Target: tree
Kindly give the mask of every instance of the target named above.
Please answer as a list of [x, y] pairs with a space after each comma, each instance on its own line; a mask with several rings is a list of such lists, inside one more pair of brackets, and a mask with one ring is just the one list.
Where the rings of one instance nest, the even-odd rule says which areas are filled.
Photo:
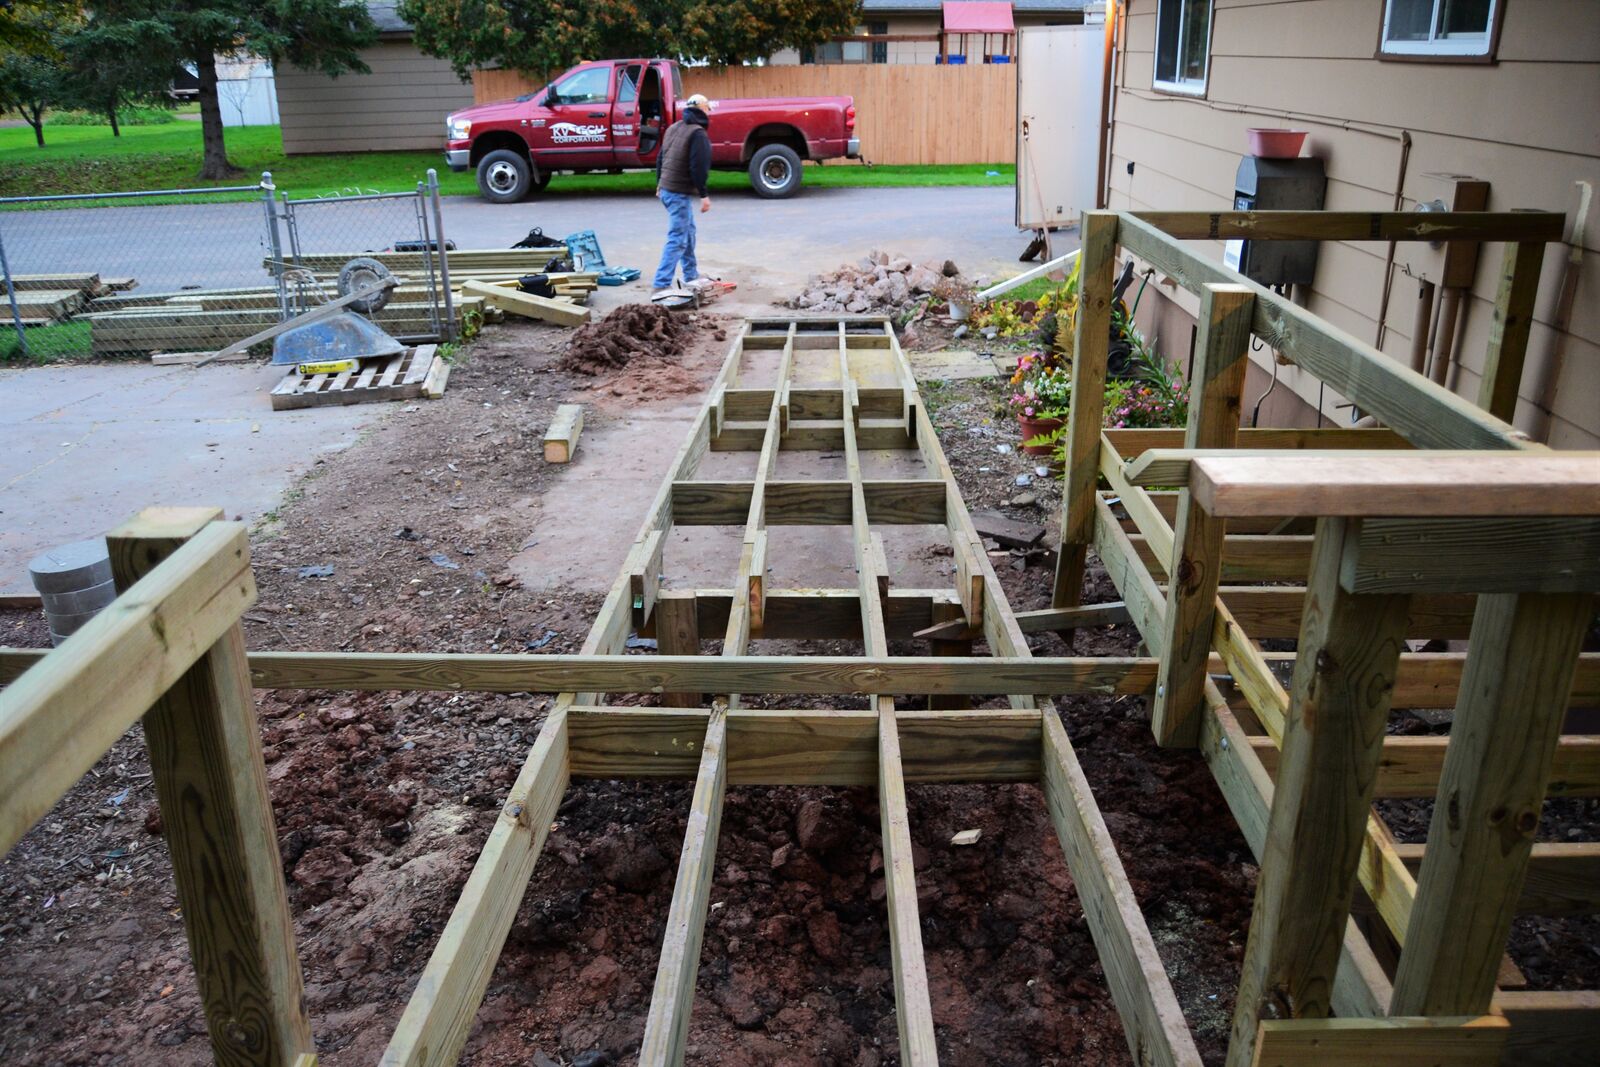
[[536, 75], [560, 70], [584, 58], [660, 56], [723, 65], [758, 59], [785, 48], [802, 48], [853, 30], [859, 15], [859, 0], [587, 0], [572, 4], [549, 3], [544, 0], [402, 0], [397, 11], [415, 28], [415, 43], [426, 53], [448, 59], [463, 79], [476, 67], [501, 66]]
[[335, 76], [348, 72], [367, 72], [358, 52], [376, 38], [376, 30], [365, 5], [357, 0], [103, 0], [95, 5], [96, 17], [111, 23], [151, 22], [162, 27], [158, 39], [168, 43], [142, 53], [149, 66], [168, 72], [179, 63], [193, 64], [198, 75], [203, 147], [201, 178], [215, 181], [239, 172], [227, 159], [215, 57], [219, 54], [251, 53]]
[[175, 46], [166, 25], [158, 20], [114, 18], [95, 11], [84, 25], [65, 35], [59, 48], [66, 62], [65, 88], [72, 104], [107, 116], [114, 136], [121, 136], [117, 110], [131, 104], [167, 104], [173, 66], [165, 61], [152, 62], [148, 56], [170, 57]]
[[18, 9], [4, 25], [5, 33], [0, 43], [0, 111], [18, 111], [32, 128], [39, 148], [45, 145], [43, 121], [46, 110], [63, 102], [69, 93], [59, 47], [61, 40], [76, 24], [76, 14], [71, 8], [52, 4], [17, 5]]

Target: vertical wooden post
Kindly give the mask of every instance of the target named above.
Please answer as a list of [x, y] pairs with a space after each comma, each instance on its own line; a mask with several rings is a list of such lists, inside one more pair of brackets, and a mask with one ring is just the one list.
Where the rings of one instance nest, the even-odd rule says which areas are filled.
[[[1186, 488], [1180, 491], [1163, 627], [1162, 653], [1152, 714], [1152, 730], [1161, 746], [1194, 747], [1198, 744], [1201, 709], [1224, 546], [1225, 522], [1197, 506]], [[1240, 422], [1241, 394], [1247, 369], [1254, 296], [1246, 287], [1208, 283], [1202, 291], [1201, 324], [1192, 374], [1190, 410], [1185, 435], [1185, 448], [1228, 448], [1234, 446]]]
[[[696, 595], [691, 591], [662, 591], [657, 594], [654, 612], [658, 652], [663, 655], [699, 655], [700, 645]], [[661, 705], [668, 707], [691, 708], [700, 706], [704, 695], [699, 693], [674, 692], [662, 694]]]
[[[931, 655], [937, 657], [968, 657], [972, 655], [973, 644], [972, 640], [946, 640], [936, 639], [929, 642]], [[959, 694], [943, 695], [933, 694], [928, 697], [929, 710], [963, 710], [972, 708], [972, 700], [969, 695]], [[964, 611], [959, 603], [949, 603], [936, 600], [932, 605], [931, 622], [936, 624], [964, 618]]]
[[1327, 1017], [1374, 790], [1395, 675], [1403, 645], [1409, 597], [1391, 594], [1349, 594], [1339, 583], [1341, 561], [1354, 546], [1360, 525], [1355, 520], [1324, 518], [1319, 521], [1311, 563], [1282, 755], [1272, 802], [1227, 1062], [1230, 1067], [1251, 1065], [1260, 1021], [1272, 1019]]
[[1545, 245], [1533, 242], [1507, 243], [1492, 322], [1490, 338], [1477, 404], [1496, 417], [1509, 423], [1514, 417], [1537, 295]]
[[1099, 453], [1104, 404], [1119, 219], [1114, 212], [1085, 212], [1081, 228], [1080, 276], [1072, 362], [1072, 396], [1067, 438], [1067, 452], [1061, 531], [1052, 603], [1055, 608], [1079, 605], [1087, 550], [1093, 539], [1099, 468]]
[[[242, 632], [237, 623], [144, 715], [144, 732], [189, 944], [216, 1062], [224, 1067], [289, 1067], [315, 1051], [303, 1002], [302, 978], [294, 943]], [[154, 508], [145, 510], [107, 536], [118, 591], [126, 590], [208, 523], [222, 517], [219, 508]]]
[[1412, 914], [1395, 979], [1392, 1013], [1410, 1015], [1456, 1015], [1488, 1010], [1517, 902], [1521, 893], [1584, 633], [1593, 609], [1592, 594], [1480, 594]]

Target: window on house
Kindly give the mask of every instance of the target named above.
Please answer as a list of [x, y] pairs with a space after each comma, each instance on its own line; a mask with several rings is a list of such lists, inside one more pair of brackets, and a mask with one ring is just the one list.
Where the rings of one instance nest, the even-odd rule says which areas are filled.
[[1154, 83], [1156, 87], [1171, 91], [1200, 94], [1205, 91], [1208, 68], [1209, 40], [1213, 5], [1212, 0], [1160, 0], [1157, 13]]
[[[883, 64], [888, 62], [888, 42], [883, 40], [873, 40], [871, 44], [871, 62], [875, 64]], [[868, 22], [868, 33], [875, 37], [883, 37], [889, 34], [889, 24], [885, 21]]]
[[1386, 0], [1381, 51], [1389, 55], [1486, 56], [1490, 54], [1496, 10], [1502, 0]]

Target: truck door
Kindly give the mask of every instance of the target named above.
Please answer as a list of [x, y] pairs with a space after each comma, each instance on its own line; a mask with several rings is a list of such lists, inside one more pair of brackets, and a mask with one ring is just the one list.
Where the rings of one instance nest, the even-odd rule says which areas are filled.
[[576, 68], [552, 84], [539, 100], [540, 105], [530, 117], [529, 139], [536, 163], [547, 169], [559, 169], [612, 166], [613, 153], [610, 114], [614, 66], [609, 63]]
[[634, 166], [641, 162], [639, 98], [639, 88], [645, 65], [640, 62], [618, 66], [615, 100], [611, 109], [611, 130], [615, 161], [618, 166]]

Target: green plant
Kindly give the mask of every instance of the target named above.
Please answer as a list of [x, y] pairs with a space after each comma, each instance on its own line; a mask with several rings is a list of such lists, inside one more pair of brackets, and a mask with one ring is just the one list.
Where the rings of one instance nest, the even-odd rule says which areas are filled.
[[[164, 108], [131, 106], [118, 108], [116, 114], [118, 123], [123, 126], [146, 126], [170, 124], [178, 121], [173, 112]], [[107, 126], [106, 114], [78, 110], [54, 112], [49, 119], [49, 126]]]
[[1012, 410], [1021, 417], [1033, 419], [1065, 418], [1070, 408], [1071, 398], [1071, 369], [1053, 353], [1042, 351], [1027, 353], [1019, 359], [1017, 368], [1010, 380], [1013, 390], [1008, 402]]
[[1119, 312], [1113, 312], [1113, 328], [1130, 345], [1130, 364], [1134, 372], [1133, 376], [1109, 381], [1106, 389], [1104, 424], [1109, 427], [1153, 428], [1183, 425], [1188, 419], [1189, 387], [1176, 367], [1167, 363], [1126, 316]]

